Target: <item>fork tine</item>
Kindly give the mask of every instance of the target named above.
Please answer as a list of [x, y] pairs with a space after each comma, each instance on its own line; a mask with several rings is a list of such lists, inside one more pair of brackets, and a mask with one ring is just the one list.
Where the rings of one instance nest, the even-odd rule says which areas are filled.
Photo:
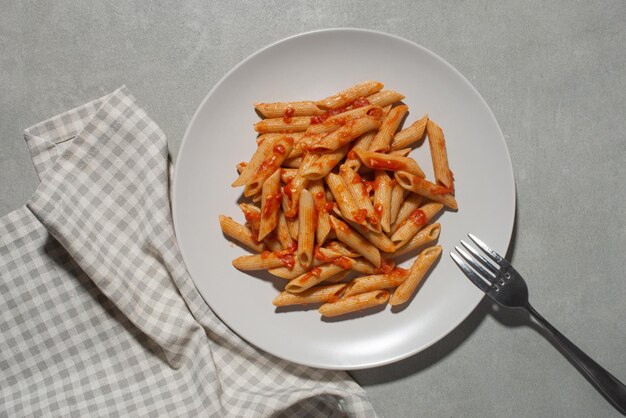
[[498, 269], [491, 263], [486, 259], [475, 249], [463, 240], [460, 240], [461, 244], [473, 255], [473, 257], [477, 259], [487, 268], [495, 275], [499, 274], [498, 273]]
[[491, 286], [490, 286], [482, 279], [462, 260], [455, 254], [451, 252], [450, 255], [451, 257], [472, 283], [476, 285], [479, 289], [485, 293], [487, 293], [491, 290]]
[[495, 279], [495, 275], [486, 270], [481, 264], [476, 262], [464, 249], [458, 246], [454, 247], [464, 260], [479, 273], [481, 274], [483, 279], [493, 284]]
[[490, 248], [483, 242], [472, 234], [468, 232], [468, 237], [479, 247], [493, 260], [503, 268], [507, 268], [511, 267], [510, 263], [501, 256], [496, 252]]

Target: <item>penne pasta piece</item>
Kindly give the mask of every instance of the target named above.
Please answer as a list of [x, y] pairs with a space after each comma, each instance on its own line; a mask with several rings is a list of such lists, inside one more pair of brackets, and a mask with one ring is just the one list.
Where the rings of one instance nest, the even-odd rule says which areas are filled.
[[445, 186], [452, 192], [454, 190], [452, 173], [449, 168], [446, 148], [444, 136], [442, 129], [435, 123], [431, 120], [428, 120], [426, 127], [433, 166], [436, 183]]
[[299, 293], [308, 289], [332, 277], [343, 270], [343, 268], [335, 264], [322, 264], [321, 266], [315, 267], [303, 274], [290, 281], [286, 284], [285, 290], [292, 293]]
[[401, 122], [408, 112], [408, 106], [404, 105], [400, 105], [391, 109], [389, 113], [382, 123], [368, 151], [377, 152], [386, 152], [390, 150], [390, 144]]
[[317, 106], [332, 109], [336, 109], [347, 105], [359, 98], [369, 96], [381, 90], [383, 86], [382, 83], [375, 81], [365, 81], [365, 82], [355, 85], [336, 94], [314, 102]]
[[352, 250], [340, 241], [332, 240], [326, 242], [325, 247], [326, 248], [341, 255], [352, 258], [361, 256], [356, 252]]
[[357, 209], [356, 213], [352, 212], [352, 217], [356, 223], [367, 226], [367, 228], [374, 232], [378, 233], [382, 232], [378, 217], [375, 212], [366, 186], [359, 174], [343, 164], [339, 169], [339, 174], [347, 188]]
[[250, 161], [236, 180], [232, 184], [233, 187], [243, 186], [248, 185], [252, 186], [252, 190], [243, 192], [245, 196], [251, 196], [257, 193], [261, 188], [264, 181], [279, 168], [293, 147], [293, 138], [282, 136], [273, 139], [269, 139], [261, 143]]
[[388, 154], [397, 156], [406, 157], [409, 155], [412, 150], [411, 148], [404, 148], [402, 149], [394, 150], [389, 152]]
[[288, 182], [283, 188], [282, 211], [285, 217], [286, 222], [289, 230], [290, 235], [293, 240], [297, 241], [298, 237], [298, 221], [292, 217], [285, 216], [290, 209], [290, 200], [286, 194], [287, 189], [290, 187]]
[[402, 284], [408, 276], [409, 271], [401, 268], [396, 268], [386, 274], [381, 274], [359, 277], [351, 281], [343, 296], [347, 297], [358, 294], [378, 290], [394, 288]]
[[295, 176], [298, 170], [297, 169], [287, 168], [282, 168], [281, 171], [281, 180], [283, 183], [287, 183], [291, 181]]
[[259, 145], [264, 141], [268, 139], [272, 139], [285, 135], [292, 138], [294, 141], [294, 148], [295, 148], [299, 140], [304, 136], [304, 132], [295, 132], [291, 133], [269, 133], [261, 134], [257, 137], [256, 141], [257, 145]]
[[313, 260], [313, 251], [315, 242], [316, 214], [313, 198], [308, 190], [303, 189], [299, 201], [299, 222], [298, 247], [296, 252], [297, 256], [297, 260], [300, 265], [307, 268], [310, 267]]
[[260, 229], [261, 211], [257, 206], [250, 204], [246, 203], [242, 203], [239, 205], [246, 220], [246, 224], [252, 232], [253, 238], [254, 240], [258, 240], [258, 234]]
[[308, 180], [302, 176], [302, 172], [316, 157], [313, 153], [308, 153], [305, 157], [298, 171], [292, 180], [283, 187], [283, 193], [288, 196], [289, 209], [285, 213], [286, 218], [293, 218], [297, 215], [300, 196], [302, 191], [308, 186]]
[[319, 155], [319, 156], [315, 161], [303, 168], [302, 175], [305, 178], [309, 180], [316, 180], [321, 179], [331, 172], [334, 167], [345, 157], [348, 149], [347, 145], [334, 151], [327, 152]]
[[285, 291], [280, 293], [272, 302], [274, 306], [285, 306], [330, 302], [338, 300], [345, 288], [347, 284], [335, 284], [331, 285], [314, 287], [296, 294]]
[[426, 245], [438, 239], [440, 233], [441, 227], [439, 223], [435, 223], [425, 227], [421, 230], [403, 246], [396, 250], [393, 255], [398, 256], [402, 255], [421, 247]]
[[310, 182], [309, 186], [309, 190], [313, 198], [317, 215], [317, 225], [315, 234], [318, 245], [322, 245], [325, 241], [331, 229], [328, 209], [324, 189], [323, 180], [320, 179]]
[[326, 182], [334, 197], [340, 212], [344, 219], [352, 220], [362, 225], [366, 224], [365, 216], [362, 216], [356, 203], [353, 198], [352, 194], [346, 184], [342, 177], [333, 173], [329, 173], [326, 177]]
[[261, 216], [259, 232], [259, 240], [263, 239], [276, 227], [278, 220], [278, 213], [280, 209], [282, 198], [282, 193], [280, 187], [280, 175], [281, 171], [279, 167], [263, 184], [262, 191]]
[[277, 239], [280, 243], [283, 250], [292, 249], [294, 252], [298, 242], [292, 239], [286, 219], [282, 210], [279, 210], [277, 223], [276, 230], [276, 235]]
[[395, 178], [401, 186], [408, 190], [421, 195], [432, 200], [439, 202], [452, 209], [457, 209], [458, 207], [456, 200], [448, 188], [430, 182], [420, 177], [404, 171], [399, 171], [395, 173]]
[[351, 266], [351, 270], [359, 272], [365, 274], [375, 274], [379, 269], [375, 267], [368, 261], [363, 260], [359, 258], [355, 259], [353, 259], [353, 262]]
[[392, 241], [388, 236], [381, 232], [375, 232], [369, 229], [365, 226], [357, 224], [351, 221], [347, 220], [350, 226], [362, 236], [370, 243], [380, 250], [386, 252], [391, 252], [395, 251], [395, 247]]
[[269, 235], [263, 239], [263, 242], [268, 249], [273, 252], [279, 252], [283, 250], [282, 246], [278, 240], [272, 235], [274, 234]]
[[275, 268], [283, 266], [292, 267], [295, 263], [293, 255], [289, 252], [283, 251], [275, 252], [265, 251], [260, 254], [240, 256], [232, 261], [234, 267], [240, 270], [263, 270]]
[[424, 173], [415, 160], [409, 157], [403, 157], [395, 155], [376, 152], [360, 150], [356, 152], [363, 164], [372, 169], [377, 170], [400, 171], [404, 171], [420, 177], [425, 177]]
[[251, 230], [243, 225], [239, 224], [230, 217], [223, 215], [219, 215], [219, 220], [222, 231], [227, 236], [243, 244], [254, 251], [261, 253], [264, 249], [264, 245], [254, 238]]
[[411, 212], [407, 218], [400, 225], [391, 238], [392, 241], [396, 248], [400, 248], [404, 245], [437, 214], [443, 209], [443, 205], [439, 203], [430, 202]]
[[346, 224], [333, 216], [330, 217], [332, 226], [339, 240], [360, 254], [372, 263], [376, 267], [381, 267], [381, 257], [378, 249]]
[[301, 116], [297, 117], [293, 117], [286, 119], [282, 118], [274, 118], [264, 119], [254, 124], [255, 131], [261, 133], [282, 133], [305, 132], [310, 125], [311, 117], [307, 116]]
[[370, 106], [368, 105], [343, 112], [329, 117], [320, 123], [312, 123], [306, 131], [307, 134], [323, 134], [332, 132], [338, 129], [350, 121], [361, 117], [365, 115], [380, 117], [383, 115], [383, 111], [382, 107], [376, 106]]
[[384, 290], [377, 290], [370, 292], [364, 293], [340, 299], [339, 301], [331, 303], [326, 303], [319, 308], [319, 312], [326, 317], [333, 317], [381, 305], [386, 304], [390, 295], [388, 291]]
[[262, 103], [257, 103], [254, 105], [256, 110], [262, 115], [267, 118], [288, 118], [296, 116], [307, 116], [323, 114], [325, 112], [318, 108], [316, 104], [312, 101], [299, 101], [295, 102], [284, 102]]
[[[292, 270], [287, 267], [280, 267], [269, 269], [269, 273], [275, 276], [289, 280], [291, 280], [309, 271], [309, 268], [304, 267], [297, 263], [296, 262]], [[324, 260], [314, 259], [311, 267], [317, 267], [321, 265], [326, 263]]]
[[[290, 159], [302, 156], [309, 148], [313, 148], [318, 141], [326, 135], [324, 134], [311, 134], [305, 133], [299, 132], [301, 133], [293, 133], [288, 135], [294, 137], [294, 145], [291, 152], [286, 159]], [[278, 135], [276, 134], [265, 134], [268, 135]]]
[[379, 224], [384, 232], [390, 232], [391, 218], [392, 181], [385, 171], [381, 170], [377, 170], [375, 173], [374, 198], [373, 206], [375, 214], [379, 220]]
[[390, 209], [391, 215], [390, 219], [392, 226], [392, 233], [393, 231], [393, 225], [396, 221], [396, 219], [402, 204], [404, 202], [405, 196], [409, 192], [397, 183], [396, 179], [392, 179], [392, 183], [393, 185], [392, 189], [391, 206], [391, 211]]
[[375, 135], [376, 135], [376, 131], [371, 131], [362, 135], [357, 139], [353, 143], [352, 147], [344, 164], [349, 167], [356, 171], [360, 168], [361, 162], [356, 154], [356, 151], [361, 150], [368, 150], [372, 142]]
[[407, 147], [420, 140], [424, 135], [424, 134], [428, 120], [428, 116], [426, 113], [422, 118], [418, 120], [408, 127], [397, 133], [395, 135], [391, 143], [391, 150], [396, 150], [401, 149]]
[[365, 133], [378, 128], [382, 122], [381, 117], [377, 117], [366, 115], [348, 122], [340, 128], [330, 133], [320, 140], [315, 146], [315, 150], [319, 151], [332, 150], [338, 149], [348, 144], [361, 135]]
[[397, 92], [389, 90], [382, 90], [367, 97], [367, 99], [371, 105], [374, 105], [384, 107], [392, 104], [402, 100], [406, 97], [405, 96]]
[[[422, 196], [414, 193], [409, 193], [400, 208], [397, 215], [396, 220], [391, 227], [391, 234], [395, 233], [399, 226], [404, 223], [404, 222], [414, 210], [418, 209], [421, 205], [423, 200]], [[401, 189], [403, 187], [398, 185]]]
[[411, 267], [408, 275], [406, 279], [394, 292], [391, 298], [390, 303], [393, 307], [394, 306], [406, 303], [411, 297], [423, 279], [430, 268], [439, 257], [442, 251], [442, 247], [438, 245], [437, 246], [426, 248], [417, 258]]

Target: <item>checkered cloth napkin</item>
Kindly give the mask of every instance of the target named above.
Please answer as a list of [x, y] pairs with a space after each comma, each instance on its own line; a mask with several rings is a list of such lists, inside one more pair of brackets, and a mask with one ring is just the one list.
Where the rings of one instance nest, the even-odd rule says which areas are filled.
[[139, 106], [124, 87], [102, 98], [27, 129], [25, 135], [41, 183], [28, 204], [0, 219], [0, 416], [253, 416], [375, 416], [363, 390], [345, 373], [308, 368], [277, 359], [246, 344], [219, 321], [200, 296], [184, 266], [175, 240], [168, 197], [169, 169], [166, 139], [161, 131]]

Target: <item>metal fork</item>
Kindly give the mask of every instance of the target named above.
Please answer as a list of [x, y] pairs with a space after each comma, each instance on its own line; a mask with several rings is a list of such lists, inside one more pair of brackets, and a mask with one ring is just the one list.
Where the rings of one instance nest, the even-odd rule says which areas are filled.
[[555, 328], [532, 307], [528, 300], [528, 290], [525, 281], [509, 262], [472, 234], [467, 235], [493, 262], [488, 261], [481, 253], [465, 242], [461, 240], [462, 247], [454, 246], [460, 256], [454, 253], [449, 253], [452, 258], [470, 280], [474, 284], [494, 301], [503, 307], [522, 309], [526, 310], [546, 332], [562, 350], [563, 354], [570, 359], [600, 393], [622, 414], [626, 416], [626, 386], [588, 356]]

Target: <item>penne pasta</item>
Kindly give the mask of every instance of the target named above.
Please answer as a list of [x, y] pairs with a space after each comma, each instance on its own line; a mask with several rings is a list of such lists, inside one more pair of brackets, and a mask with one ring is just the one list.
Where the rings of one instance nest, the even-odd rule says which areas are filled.
[[421, 195], [432, 200], [439, 202], [452, 209], [457, 209], [458, 207], [456, 200], [448, 188], [430, 182], [422, 178], [407, 172], [401, 171], [395, 172], [395, 178], [401, 186], [408, 190]]
[[330, 133], [320, 140], [315, 146], [315, 151], [335, 150], [348, 144], [361, 135], [378, 128], [381, 123], [381, 118], [367, 115], [361, 117], [348, 122], [340, 128]]
[[[412, 212], [420, 207], [423, 200], [422, 196], [414, 193], [409, 193], [400, 208], [397, 215], [396, 220], [391, 227], [391, 234], [395, 233], [398, 228], [409, 216]], [[398, 185], [401, 189], [403, 187]]]
[[319, 308], [319, 312], [326, 317], [333, 317], [362, 310], [381, 305], [386, 304], [390, 295], [388, 291], [384, 290], [378, 290], [374, 291], [343, 298], [336, 302], [330, 303], [326, 303]]
[[336, 94], [314, 102], [317, 106], [330, 109], [336, 109], [347, 105], [359, 98], [369, 96], [381, 90], [383, 86], [382, 83], [375, 81], [366, 81], [341, 91]]
[[291, 137], [294, 141], [294, 150], [300, 139], [304, 136], [304, 132], [293, 132], [289, 133], [269, 133], [261, 134], [257, 137], [256, 142], [258, 146], [264, 141], [268, 139], [278, 138], [284, 135]]
[[232, 184], [233, 187], [243, 186], [248, 185], [252, 186], [252, 190], [244, 192], [244, 195], [251, 196], [261, 189], [263, 183], [282, 163], [290, 152], [293, 146], [293, 138], [282, 136], [264, 141], [258, 147], [252, 158], [237, 179]]
[[330, 216], [331, 224], [339, 240], [360, 254], [372, 263], [376, 267], [381, 267], [381, 257], [378, 249], [346, 224], [333, 216]]
[[315, 242], [316, 214], [313, 198], [308, 190], [304, 189], [301, 194], [299, 201], [299, 222], [298, 247], [296, 252], [297, 256], [297, 260], [300, 265], [308, 268], [311, 264], [313, 260], [313, 250]]
[[425, 177], [424, 173], [415, 160], [411, 158], [376, 152], [360, 150], [356, 152], [363, 164], [372, 169], [377, 170], [400, 171], [404, 171], [420, 177]]
[[430, 268], [439, 257], [442, 251], [442, 247], [438, 245], [436, 246], [427, 248], [419, 255], [411, 267], [408, 275], [405, 280], [394, 292], [390, 300], [390, 304], [394, 306], [403, 304], [409, 301], [412, 296]]
[[297, 169], [301, 166], [303, 159], [300, 155], [298, 157], [286, 159], [283, 163], [284, 167], [293, 169]]
[[421, 230], [415, 235], [403, 246], [398, 249], [394, 252], [394, 256], [398, 256], [403, 255], [418, 248], [422, 247], [438, 239], [440, 232], [441, 228], [439, 223], [433, 223], [435, 224], [428, 225]]
[[293, 180], [298, 170], [297, 169], [287, 168], [282, 168], [281, 171], [281, 180], [283, 183], [287, 183]]
[[280, 244], [283, 250], [290, 249], [294, 250], [298, 243], [292, 239], [286, 219], [282, 210], [279, 210], [278, 214], [278, 218], [276, 228], [276, 237]]
[[295, 261], [294, 260], [293, 255], [288, 252], [281, 252], [283, 251], [275, 252], [265, 251], [260, 254], [240, 256], [232, 261], [234, 267], [240, 270], [265, 270], [280, 267], [282, 266], [293, 267]]
[[[269, 273], [277, 277], [283, 278], [289, 280], [291, 280], [307, 272], [309, 268], [304, 267], [297, 263], [296, 262], [294, 266], [291, 270], [286, 266], [269, 269]], [[317, 267], [327, 262], [318, 259], [314, 259], [311, 267]]]
[[356, 213], [352, 213], [352, 217], [356, 223], [367, 226], [367, 228], [374, 232], [381, 233], [381, 228], [378, 217], [375, 212], [366, 186], [359, 174], [343, 164], [339, 169], [339, 174], [347, 188], [357, 209]]
[[308, 134], [323, 134], [332, 132], [338, 129], [350, 121], [361, 117], [365, 115], [380, 117], [383, 115], [383, 111], [382, 107], [376, 106], [365, 106], [347, 111], [332, 116], [320, 123], [314, 123], [310, 125], [306, 132]]
[[307, 116], [302, 116], [298, 117], [293, 117], [286, 119], [281, 117], [279, 118], [272, 118], [261, 120], [254, 125], [254, 131], [261, 133], [284, 133], [303, 132], [307, 130], [311, 123], [311, 117]]
[[341, 176], [331, 173], [326, 176], [326, 182], [332, 193], [344, 219], [352, 220], [365, 226], [365, 216], [358, 217], [358, 222], [354, 215], [359, 214], [358, 209], [359, 210], [345, 182]]
[[281, 170], [277, 169], [263, 184], [262, 191], [261, 216], [259, 232], [259, 240], [263, 239], [276, 227], [278, 220], [278, 212], [279, 212], [282, 199], [282, 193], [280, 189], [280, 174]]
[[390, 232], [391, 218], [391, 208], [392, 188], [391, 183], [392, 181], [385, 171], [377, 170], [375, 173], [374, 200], [373, 204], [375, 216], [379, 219], [379, 224], [384, 232]]
[[261, 253], [264, 249], [264, 245], [258, 241], [258, 239], [254, 238], [251, 230], [243, 225], [239, 224], [230, 217], [220, 215], [219, 218], [221, 228], [224, 234], [229, 237], [243, 244], [254, 251]]
[[392, 183], [393, 187], [392, 186], [391, 208], [390, 213], [391, 211], [390, 219], [392, 226], [392, 232], [393, 230], [393, 225], [396, 221], [396, 219], [402, 204], [404, 202], [405, 196], [409, 192], [397, 183], [396, 179], [392, 179]]
[[424, 134], [428, 120], [428, 116], [426, 113], [422, 118], [418, 120], [408, 127], [397, 133], [395, 135], [391, 143], [391, 150], [396, 150], [408, 147], [421, 139], [424, 135]]
[[412, 211], [407, 218], [400, 225], [391, 238], [394, 245], [398, 248], [404, 245], [422, 228], [436, 215], [443, 209], [443, 205], [440, 203], [430, 202]]
[[343, 296], [346, 297], [358, 294], [378, 290], [389, 289], [394, 288], [402, 284], [408, 276], [409, 271], [401, 268], [396, 268], [386, 274], [381, 274], [359, 277], [350, 282]]
[[367, 97], [368, 102], [373, 105], [384, 107], [403, 100], [405, 96], [397, 92], [389, 90], [382, 90]]
[[318, 245], [323, 245], [331, 229], [329, 214], [323, 182], [321, 179], [310, 182], [309, 190], [313, 198], [317, 215], [317, 225], [315, 234]]
[[263, 242], [268, 249], [273, 252], [279, 252], [283, 250], [282, 246], [278, 240], [272, 235], [274, 234], [270, 234], [265, 239], [264, 237]]
[[286, 193], [289, 187], [290, 187], [288, 182], [283, 188], [282, 211], [289, 230], [290, 235], [293, 240], [297, 241], [298, 237], [298, 221], [292, 217], [287, 217], [287, 213], [289, 212], [290, 208], [290, 200]]
[[391, 155], [399, 156], [404, 157], [408, 156], [412, 150], [411, 148], [405, 148], [401, 149], [395, 150], [389, 152], [388, 154]]
[[296, 102], [285, 102], [263, 103], [257, 103], [254, 105], [256, 110], [262, 115], [267, 118], [289, 118], [295, 116], [307, 116], [323, 114], [324, 112], [312, 101], [300, 101]]
[[388, 236], [381, 232], [375, 232], [371, 230], [364, 226], [355, 223], [351, 221], [347, 220], [351, 227], [367, 240], [370, 243], [380, 250], [386, 252], [391, 252], [395, 251], [395, 247], [392, 241]]
[[426, 126], [433, 167], [436, 183], [447, 187], [450, 191], [454, 191], [453, 182], [453, 176], [451, 171], [449, 168], [444, 136], [442, 129], [430, 119]]
[[308, 289], [332, 277], [343, 270], [345, 270], [342, 267], [335, 264], [322, 264], [321, 266], [315, 267], [292, 280], [286, 285], [285, 290], [292, 293], [299, 293]]
[[325, 280], [324, 283], [331, 284], [335, 284], [343, 281], [351, 274], [351, 270], [344, 270]]
[[344, 256], [354, 258], [359, 256], [359, 254], [352, 250], [344, 244], [339, 241], [333, 240], [326, 242], [325, 247], [330, 250]]
[[375, 135], [376, 135], [376, 131], [371, 131], [362, 135], [357, 139], [353, 143], [352, 147], [344, 164], [349, 167], [356, 171], [360, 168], [361, 162], [356, 154], [356, 151], [361, 150], [368, 150], [372, 142]]
[[347, 145], [336, 150], [320, 154], [318, 158], [310, 164], [303, 168], [302, 173], [303, 177], [309, 180], [316, 180], [324, 178], [327, 174], [331, 172], [336, 165], [346, 156], [348, 149]]
[[408, 107], [405, 105], [400, 105], [391, 109], [389, 113], [382, 123], [368, 151], [377, 152], [386, 152], [390, 150], [390, 144], [401, 122], [408, 112]]
[[338, 300], [346, 287], [346, 284], [335, 284], [331, 285], [314, 287], [296, 294], [285, 291], [281, 292], [273, 301], [273, 305], [278, 307], [283, 306], [298, 305], [319, 303], [326, 302], [332, 302]]

